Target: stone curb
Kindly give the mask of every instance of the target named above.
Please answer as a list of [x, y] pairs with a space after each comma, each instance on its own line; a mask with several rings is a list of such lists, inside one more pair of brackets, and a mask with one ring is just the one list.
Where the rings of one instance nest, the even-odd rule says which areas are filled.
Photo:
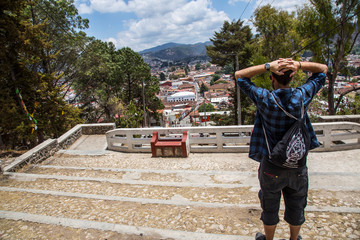
[[[165, 200], [159, 199], [137, 198], [124, 197], [116, 196], [112, 196], [93, 194], [87, 194], [67, 192], [46, 190], [30, 189], [7, 187], [0, 187], [0, 191], [17, 192], [21, 192], [59, 196], [71, 197], [92, 199], [101, 200], [118, 201], [127, 202], [131, 202], [145, 204], [159, 204], [166, 205], [189, 206], [211, 208], [241, 208], [254, 209], [261, 210], [259, 204], [238, 204], [202, 202], [198, 202], [183, 200]], [[360, 208], [342, 207], [333, 207], [323, 206], [319, 207], [315, 206], [307, 206], [305, 211], [316, 212], [323, 212], [346, 213], [351, 213], [360, 214]], [[280, 209], [285, 210], [284, 206], [281, 206]]]
[[114, 224], [103, 222], [92, 221], [57, 217], [24, 213], [20, 212], [8, 211], [4, 211], [0, 210], [0, 218], [15, 220], [28, 221], [45, 224], [59, 225], [61, 226], [74, 228], [87, 229], [95, 229], [105, 231], [112, 231], [124, 234], [151, 236], [157, 239], [167, 239], [165, 238], [184, 240], [249, 240], [255, 238], [253, 237], [234, 235], [227, 235], [215, 234], [192, 232], [180, 231], [163, 229], [159, 229], [146, 227], [125, 225], [119, 224]]
[[[58, 175], [36, 174], [5, 172], [4, 175], [9, 176], [14, 178], [37, 179], [51, 179], [73, 181], [88, 181], [105, 182], [117, 184], [142, 185], [158, 186], [171, 187], [185, 187], [208, 188], [235, 188], [250, 187], [249, 191], [258, 191], [259, 187], [258, 183], [257, 176], [248, 176], [247, 184], [227, 184], [205, 183], [179, 182], [166, 182], [152, 181], [132, 180], [114, 179], [102, 178], [86, 177], [66, 176]], [[318, 184], [313, 186], [311, 180], [310, 185], [312, 190], [319, 190], [324, 189], [334, 191], [360, 191], [360, 186], [348, 186], [320, 185]], [[357, 177], [357, 175], [354, 176]]]

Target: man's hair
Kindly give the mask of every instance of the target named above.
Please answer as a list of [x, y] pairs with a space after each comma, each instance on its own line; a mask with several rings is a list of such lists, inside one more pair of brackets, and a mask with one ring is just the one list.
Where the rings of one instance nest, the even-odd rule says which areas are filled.
[[278, 75], [273, 72], [272, 71], [272, 76], [274, 76], [274, 77], [277, 81], [279, 83], [284, 86], [288, 85], [292, 79], [292, 77], [290, 77], [290, 74], [294, 72], [292, 70], [288, 70], [284, 72], [284, 75]]

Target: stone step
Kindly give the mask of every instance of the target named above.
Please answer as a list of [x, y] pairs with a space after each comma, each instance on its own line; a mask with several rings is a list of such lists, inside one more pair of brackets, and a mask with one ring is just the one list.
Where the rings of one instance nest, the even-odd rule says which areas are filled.
[[[0, 182], [0, 186], [5, 187], [54, 191], [72, 192], [75, 193], [115, 196], [119, 197], [148, 199], [175, 200], [210, 203], [237, 204], [258, 204], [257, 191], [247, 186], [240, 186], [237, 184], [194, 184], [190, 182], [184, 183], [170, 183], [146, 181], [127, 181], [99, 178], [93, 178], [75, 177], [52, 175], [51, 176], [43, 175], [19, 173], [8, 173], [12, 178]], [[351, 191], [340, 191], [318, 190], [309, 189], [308, 205], [314, 208], [318, 208], [323, 210], [328, 207], [349, 208], [356, 208], [360, 209], [360, 193]]]
[[26, 173], [36, 174], [55, 175], [83, 177], [91, 177], [112, 179], [135, 180], [158, 182], [189, 182], [196, 183], [233, 184], [249, 183], [249, 177], [257, 178], [257, 172], [233, 171], [206, 171], [184, 170], [168, 170], [146, 169], [130, 169], [108, 168], [71, 167], [67, 166], [41, 165], [35, 165], [26, 171]]
[[[61, 151], [37, 165], [30, 166], [16, 173], [6, 173], [0, 184], [0, 239], [28, 239], [32, 237], [21, 237], [22, 232], [26, 233], [28, 228], [38, 231], [39, 239], [54, 239], [53, 237], [68, 231], [75, 235], [67, 235], [66, 239], [82, 234], [92, 239], [174, 239], [254, 239], [255, 232], [262, 231], [262, 223], [259, 219], [261, 213], [258, 197], [257, 163], [240, 154], [203, 154], [191, 155], [187, 158], [152, 158], [147, 154], [131, 154], [104, 152], [97, 156], [75, 155], [69, 151]], [[359, 175], [355, 167], [344, 170], [330, 164], [328, 159], [313, 158], [327, 164], [325, 169], [316, 165], [309, 166], [310, 188], [306, 216], [307, 220], [302, 228], [303, 239], [360, 239], [360, 194]], [[289, 239], [287, 224], [282, 219], [276, 231], [276, 237]], [[284, 208], [281, 202], [280, 218], [282, 218]], [[52, 228], [57, 232], [52, 235]]]
[[242, 171], [257, 172], [258, 168], [258, 163], [246, 157], [246, 158], [239, 159], [238, 154], [228, 154], [225, 159], [222, 154], [212, 154], [213, 156], [210, 160], [208, 155], [198, 154], [192, 154], [187, 158], [151, 158], [151, 155], [138, 153], [139, 154], [129, 154], [118, 152], [108, 152], [110, 153], [99, 156], [87, 156], [62, 154], [58, 153], [42, 162], [42, 165], [51, 165], [73, 167], [107, 168], [130, 169], [146, 169], [169, 170], [185, 170], [208, 171]]
[[[87, 195], [74, 196], [70, 194], [55, 192], [44, 192], [28, 190], [20, 191], [13, 189], [6, 189], [2, 188], [0, 191], [0, 211], [15, 212], [25, 214], [42, 215], [38, 218], [51, 217], [70, 219], [77, 219], [83, 221], [93, 221], [108, 224], [117, 224], [155, 229], [186, 232], [190, 234], [198, 232], [216, 234], [248, 236], [254, 236], [256, 232], [262, 228], [259, 219], [260, 209], [248, 206], [219, 206], [213, 207], [189, 205], [183, 203], [177, 204], [148, 203], [121, 201], [123, 199], [107, 199], [102, 196], [95, 197]], [[331, 232], [333, 239], [339, 239], [350, 237], [357, 234], [357, 228], [359, 225], [360, 213], [328, 212], [313, 212], [308, 210], [306, 214], [307, 222], [304, 224], [303, 229], [305, 239], [317, 239], [318, 234], [326, 234], [326, 229], [334, 225], [337, 230], [332, 229]], [[280, 223], [276, 232], [281, 236], [288, 230], [286, 224]], [[5, 218], [0, 212], [1, 218]], [[284, 211], [280, 211], [281, 216]], [[311, 229], [316, 225], [316, 229]]]
[[253, 237], [234, 235], [215, 234], [198, 232], [190, 232], [174, 230], [159, 229], [137, 226], [133, 226], [103, 222], [67, 218], [41, 215], [10, 211], [0, 211], [0, 215], [5, 219], [0, 219], [0, 232], [3, 239], [11, 238], [20, 239], [110, 239], [133, 240], [206, 240], [248, 240], [253, 239]]

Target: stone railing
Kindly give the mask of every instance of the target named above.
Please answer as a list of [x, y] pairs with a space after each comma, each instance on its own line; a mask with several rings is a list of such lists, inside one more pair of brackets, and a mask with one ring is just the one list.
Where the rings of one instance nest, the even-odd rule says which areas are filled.
[[[190, 152], [194, 153], [209, 152], [227, 153], [232, 152], [249, 152], [249, 147], [250, 137], [253, 125], [244, 125], [242, 126], [219, 126], [197, 127], [167, 128], [116, 129], [106, 132], [108, 148], [110, 150], [125, 152], [151, 152], [150, 143], [153, 131], [159, 132], [160, 136], [166, 138], [175, 138], [181, 136], [182, 131], [188, 131], [189, 137]], [[338, 122], [334, 123], [317, 123], [313, 124], [316, 133], [321, 146], [313, 151], [334, 151], [360, 148], [360, 124], [348, 122]]]
[[320, 121], [323, 122], [353, 122], [360, 123], [360, 115], [325, 115], [323, 116], [319, 116]]
[[83, 135], [88, 135], [105, 134], [106, 132], [115, 128], [115, 123], [105, 123], [103, 124], [81, 124], [77, 125], [57, 139], [49, 139], [32, 149], [28, 151], [24, 154], [18, 157], [8, 166], [4, 167], [4, 171], [9, 172], [15, 171], [25, 165], [31, 163], [38, 163], [55, 154], [55, 152], [61, 149], [65, 149], [75, 142], [79, 138]]

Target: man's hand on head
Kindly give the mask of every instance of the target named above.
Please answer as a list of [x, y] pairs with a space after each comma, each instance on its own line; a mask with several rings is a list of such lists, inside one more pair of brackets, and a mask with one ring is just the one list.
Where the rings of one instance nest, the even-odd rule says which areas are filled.
[[284, 59], [280, 58], [280, 59], [274, 61], [270, 63], [270, 71], [278, 75], [282, 75], [284, 74], [282, 70], [285, 69], [288, 64], [288, 60], [286, 59]]

